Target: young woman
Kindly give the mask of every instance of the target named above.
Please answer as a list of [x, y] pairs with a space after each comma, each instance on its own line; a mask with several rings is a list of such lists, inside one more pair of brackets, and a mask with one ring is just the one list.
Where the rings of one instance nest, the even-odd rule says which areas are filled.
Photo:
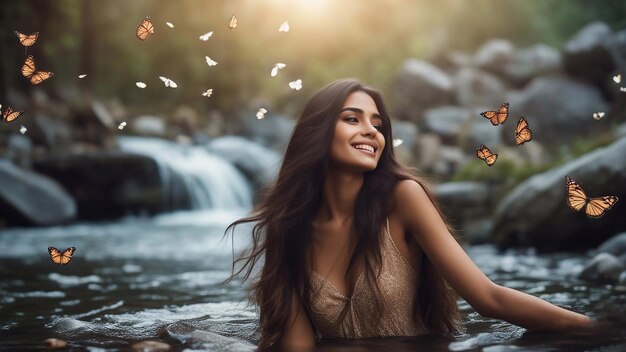
[[497, 285], [488, 279], [471, 260], [453, 237], [423, 182], [394, 159], [390, 119], [380, 94], [357, 81], [347, 79], [334, 82], [317, 92], [307, 104], [294, 129], [276, 183], [269, 188], [251, 216], [235, 221], [226, 231], [241, 223], [254, 222], [252, 248], [233, 263], [233, 270], [239, 260], [245, 263], [233, 276], [248, 268], [243, 279], [247, 281], [257, 260], [263, 260], [261, 273], [249, 289], [260, 310], [260, 350], [275, 345], [287, 349], [314, 347], [316, 339], [336, 337], [354, 338], [384, 336], [410, 336], [458, 331], [460, 324], [455, 294], [461, 295], [480, 315], [501, 319], [529, 329], [560, 330], [590, 326], [589, 317], [560, 308], [533, 296]]

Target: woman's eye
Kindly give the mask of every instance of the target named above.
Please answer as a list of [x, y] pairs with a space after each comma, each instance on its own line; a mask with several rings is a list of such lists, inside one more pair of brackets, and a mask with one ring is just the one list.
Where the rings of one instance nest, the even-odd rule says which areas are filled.
[[358, 122], [358, 119], [357, 118], [352, 116], [349, 116], [344, 119], [347, 121], [354, 121]]
[[383, 130], [383, 126], [381, 125], [376, 125], [378, 126], [374, 126], [377, 130], [382, 131]]

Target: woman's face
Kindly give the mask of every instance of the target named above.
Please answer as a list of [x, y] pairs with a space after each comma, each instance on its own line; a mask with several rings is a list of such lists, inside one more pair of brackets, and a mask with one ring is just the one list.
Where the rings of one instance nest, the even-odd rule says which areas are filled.
[[363, 172], [375, 169], [385, 146], [385, 141], [382, 131], [382, 119], [379, 114], [377, 107], [373, 99], [366, 93], [362, 91], [355, 91], [346, 98], [336, 124], [330, 152], [331, 163], [342, 167], [346, 167]]

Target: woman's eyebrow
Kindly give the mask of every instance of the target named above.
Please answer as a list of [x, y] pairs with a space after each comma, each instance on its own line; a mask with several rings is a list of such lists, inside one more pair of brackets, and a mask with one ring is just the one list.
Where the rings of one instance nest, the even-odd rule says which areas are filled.
[[[347, 108], [343, 108], [340, 112], [341, 113], [345, 111], [352, 111], [361, 114], [365, 113], [364, 112], [363, 110], [358, 108], [352, 107], [345, 107]], [[375, 118], [382, 119], [380, 115], [377, 113], [375, 113], [372, 115], [374, 119]]]

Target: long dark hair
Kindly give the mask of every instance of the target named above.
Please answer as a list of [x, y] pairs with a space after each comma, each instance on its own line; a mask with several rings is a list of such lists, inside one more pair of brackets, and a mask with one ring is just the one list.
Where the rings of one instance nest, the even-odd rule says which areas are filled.
[[[255, 223], [252, 232], [253, 245], [233, 262], [232, 274], [225, 283], [246, 269], [243, 282], [249, 278], [256, 263], [263, 257], [264, 263], [260, 274], [250, 286], [250, 298], [258, 305], [260, 312], [259, 328], [261, 337], [257, 347], [264, 349], [280, 341], [284, 330], [288, 327], [292, 299], [295, 294], [307, 311], [311, 305], [310, 266], [305, 253], [311, 241], [312, 222], [320, 204], [322, 189], [329, 164], [329, 152], [339, 114], [348, 95], [356, 91], [363, 91], [373, 99], [383, 122], [382, 130], [386, 143], [376, 169], [364, 173], [364, 183], [357, 196], [354, 212], [354, 230], [358, 237], [346, 274], [350, 271], [358, 258], [364, 258], [366, 278], [370, 289], [380, 292], [375, 277], [374, 268], [380, 268], [381, 261], [380, 246], [380, 234], [385, 225], [385, 220], [391, 209], [393, 189], [398, 181], [407, 179], [414, 180], [427, 189], [422, 179], [417, 177], [412, 170], [395, 161], [392, 143], [391, 123], [380, 93], [354, 79], [342, 79], [329, 84], [316, 93], [306, 105], [292, 133], [276, 182], [264, 190], [260, 201], [250, 216], [237, 220], [227, 227], [225, 235], [237, 225], [251, 222]], [[417, 324], [432, 333], [457, 331], [459, 327], [459, 314], [455, 295], [425, 255], [422, 260], [413, 317]], [[384, 306], [377, 297], [377, 306], [382, 313]], [[236, 263], [243, 261], [243, 266], [235, 272]]]

